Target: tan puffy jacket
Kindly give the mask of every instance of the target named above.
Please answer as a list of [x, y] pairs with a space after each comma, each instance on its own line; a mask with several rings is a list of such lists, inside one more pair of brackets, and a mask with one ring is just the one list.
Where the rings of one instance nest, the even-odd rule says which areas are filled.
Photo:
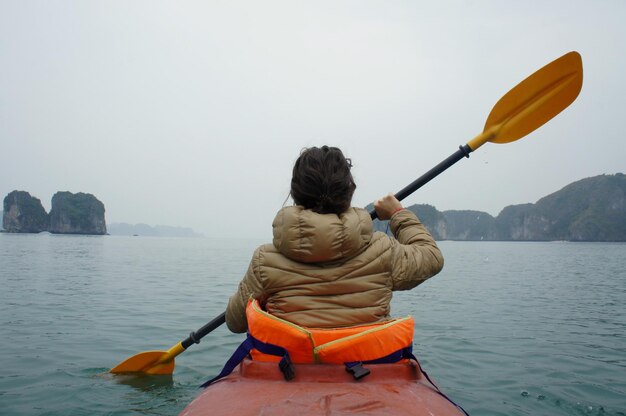
[[324, 328], [348, 326], [378, 322], [389, 318], [392, 291], [411, 289], [439, 272], [443, 266], [443, 257], [431, 235], [412, 212], [406, 209], [393, 214], [389, 225], [397, 240], [379, 232], [373, 233], [370, 215], [364, 209], [352, 208], [342, 214], [318, 214], [298, 206], [289, 206], [279, 211], [273, 223], [274, 244], [265, 244], [256, 249], [247, 272], [235, 294], [230, 298], [226, 313], [226, 323], [232, 332], [245, 332], [247, 328], [245, 308], [250, 295], [258, 299], [268, 312], [278, 317], [302, 326]]

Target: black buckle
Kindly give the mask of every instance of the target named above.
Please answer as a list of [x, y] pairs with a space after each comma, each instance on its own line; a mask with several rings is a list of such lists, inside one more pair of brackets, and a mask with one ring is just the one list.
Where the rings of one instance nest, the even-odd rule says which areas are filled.
[[292, 380], [295, 376], [295, 368], [289, 356], [290, 355], [285, 355], [280, 361], [278, 365], [280, 370], [283, 374], [286, 381], [288, 381]]
[[347, 371], [352, 374], [355, 379], [358, 380], [370, 374], [370, 370], [364, 367], [363, 367], [361, 362], [357, 362], [359, 363], [351, 364], [346, 364], [346, 371]]

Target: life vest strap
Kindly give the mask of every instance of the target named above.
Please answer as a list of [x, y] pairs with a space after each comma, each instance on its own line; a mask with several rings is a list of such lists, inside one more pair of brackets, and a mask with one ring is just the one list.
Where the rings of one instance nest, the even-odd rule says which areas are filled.
[[415, 361], [418, 361], [414, 354], [412, 352], [413, 348], [412, 344], [402, 349], [396, 351], [386, 356], [371, 360], [363, 361], [357, 361], [344, 363], [347, 365], [359, 363], [368, 364], [380, 364], [395, 363], [404, 359], [411, 359]]
[[[281, 357], [278, 367], [288, 382], [295, 377], [295, 368], [286, 349], [277, 345], [260, 341], [248, 333], [246, 338], [235, 351], [226, 363], [220, 373], [216, 376], [202, 384], [201, 387], [207, 387], [218, 380], [227, 376], [248, 356], [251, 350], [255, 349], [264, 354], [272, 355]], [[373, 364], [394, 363], [404, 359], [412, 359], [418, 361], [412, 352], [412, 344], [402, 349], [380, 358], [371, 360], [348, 362], [344, 363], [348, 371], [352, 372], [355, 378], [359, 379], [369, 374], [369, 370], [363, 369], [365, 372], [358, 371], [358, 374], [350, 370], [353, 367], [364, 364]]]
[[372, 360], [349, 362], [345, 363], [346, 370], [351, 373], [356, 380], [358, 380], [370, 374], [370, 371], [362, 366], [362, 364], [378, 364], [395, 363], [404, 359], [411, 359], [417, 362], [418, 360], [412, 352], [412, 345], [409, 346], [400, 350], [394, 352], [384, 357]]
[[465, 409], [456, 403], [449, 397], [439, 389], [439, 388], [431, 379], [421, 365], [420, 366], [420, 370], [427, 380], [438, 394], [439, 394], [448, 401], [456, 407], [461, 411], [462, 411], [464, 415], [469, 416], [469, 415]]
[[219, 374], [201, 385], [201, 387], [206, 387], [219, 380], [229, 375], [249, 354], [251, 350], [255, 349], [265, 354], [282, 357], [278, 365], [286, 380], [289, 381], [295, 377], [295, 369], [289, 355], [289, 352], [284, 348], [277, 345], [263, 342], [253, 337], [248, 333], [247, 337], [239, 346], [228, 360]]

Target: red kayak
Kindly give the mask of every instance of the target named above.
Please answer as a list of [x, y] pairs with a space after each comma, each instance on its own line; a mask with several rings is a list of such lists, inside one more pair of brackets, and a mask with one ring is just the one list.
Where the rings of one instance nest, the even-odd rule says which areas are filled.
[[276, 363], [255, 361], [246, 359], [229, 375], [204, 389], [201, 394], [182, 411], [181, 416], [260, 415], [272, 416], [289, 415], [305, 416], [312, 415], [399, 415], [457, 416], [467, 414], [449, 399], [433, 384], [415, 361], [390, 364], [367, 364], [370, 374], [358, 381], [342, 366], [329, 364], [295, 364], [295, 378], [289, 381], [285, 380]]

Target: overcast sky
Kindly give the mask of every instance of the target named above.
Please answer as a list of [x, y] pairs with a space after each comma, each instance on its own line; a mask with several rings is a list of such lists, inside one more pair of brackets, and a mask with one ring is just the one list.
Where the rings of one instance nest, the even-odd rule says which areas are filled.
[[267, 1], [64, 1], [0, 0], [0, 196], [19, 189], [32, 193], [49, 211], [51, 197], [56, 191], [90, 192], [106, 205], [106, 221], [190, 227], [208, 237], [271, 237], [271, 221], [288, 196], [291, 168], [302, 147], [325, 144], [339, 146], [353, 161], [357, 189], [353, 205], [364, 206], [385, 193], [398, 191], [482, 131], [488, 113], [501, 96], [534, 71], [572, 49], [581, 53], [585, 72], [582, 93], [570, 107], [547, 124], [518, 142], [504, 145], [487, 144], [406, 199], [404, 204], [428, 203], [440, 210], [473, 209], [496, 215], [507, 205], [534, 202], [574, 181], [591, 176], [626, 171], [626, 139], [623, 134], [626, 104], [626, 1]]

